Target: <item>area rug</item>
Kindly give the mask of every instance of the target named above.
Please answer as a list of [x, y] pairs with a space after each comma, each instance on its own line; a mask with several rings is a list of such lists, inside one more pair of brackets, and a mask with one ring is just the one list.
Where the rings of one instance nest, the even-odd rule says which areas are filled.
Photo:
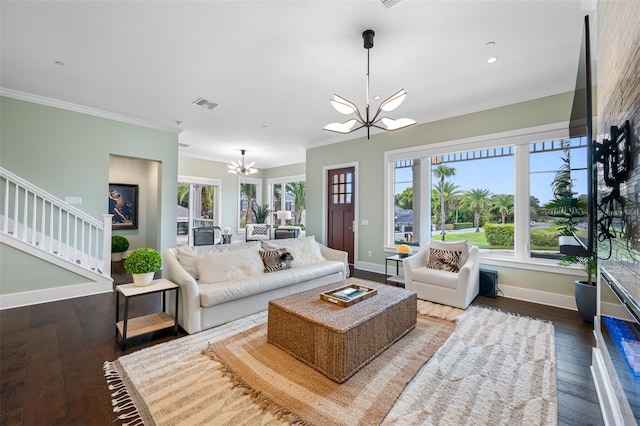
[[206, 352], [212, 359], [221, 363], [224, 371], [237, 385], [242, 387], [266, 409], [271, 411], [283, 420], [302, 425], [375, 425], [380, 423], [406, 385], [424, 364], [444, 342], [454, 329], [454, 323], [435, 318], [419, 316], [414, 330], [392, 345], [342, 384], [336, 383], [311, 367], [295, 359], [282, 350], [267, 342], [267, 326], [263, 324], [211, 345]]
[[[457, 318], [457, 326], [451, 335], [409, 383], [397, 399], [382, 424], [397, 424], [552, 425], [557, 424], [556, 365], [553, 326], [549, 323], [476, 307], [471, 307]], [[115, 415], [125, 425], [189, 425], [204, 424], [227, 425], [278, 425], [286, 423], [286, 419], [280, 420], [277, 414], [255, 403], [256, 392], [251, 392], [223, 375], [220, 364], [200, 353], [210, 343], [214, 343], [264, 323], [266, 319], [266, 311], [219, 327], [139, 351], [105, 363], [105, 373], [112, 393]], [[369, 383], [371, 392], [384, 391], [386, 383]]]

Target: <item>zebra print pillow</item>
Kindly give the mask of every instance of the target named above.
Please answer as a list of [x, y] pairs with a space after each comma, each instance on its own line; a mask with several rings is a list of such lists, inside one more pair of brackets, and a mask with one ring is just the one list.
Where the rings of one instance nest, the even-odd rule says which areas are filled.
[[461, 251], [441, 250], [443, 249], [430, 248], [429, 257], [427, 267], [435, 269], [452, 272], [459, 272], [458, 262], [461, 255]]
[[274, 250], [260, 250], [260, 255], [265, 267], [263, 272], [268, 273], [279, 270], [288, 269], [291, 267], [291, 261], [293, 260], [293, 256], [285, 249], [278, 249]]

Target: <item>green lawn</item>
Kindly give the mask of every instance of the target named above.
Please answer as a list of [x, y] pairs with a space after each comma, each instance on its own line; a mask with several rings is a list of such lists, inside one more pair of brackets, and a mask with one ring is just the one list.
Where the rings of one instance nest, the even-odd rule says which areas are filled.
[[[486, 240], [484, 232], [476, 232], [472, 231], [470, 232], [465, 232], [461, 233], [457, 232], [447, 232], [445, 236], [445, 241], [452, 241], [467, 240], [470, 246], [476, 246], [482, 249], [500, 249], [513, 250], [514, 246], [491, 246]], [[533, 246], [531, 250], [545, 250], [558, 251], [558, 246]], [[432, 240], [441, 240], [441, 235], [436, 233], [432, 234]], [[537, 229], [550, 231], [558, 227], [547, 227], [545, 228], [535, 228]]]

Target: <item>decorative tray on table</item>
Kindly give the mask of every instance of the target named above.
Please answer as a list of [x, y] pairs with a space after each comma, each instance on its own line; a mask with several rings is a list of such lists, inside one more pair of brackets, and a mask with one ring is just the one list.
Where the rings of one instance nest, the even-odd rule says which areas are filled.
[[344, 307], [347, 307], [367, 299], [377, 294], [377, 289], [366, 287], [355, 284], [341, 287], [320, 294], [321, 299]]

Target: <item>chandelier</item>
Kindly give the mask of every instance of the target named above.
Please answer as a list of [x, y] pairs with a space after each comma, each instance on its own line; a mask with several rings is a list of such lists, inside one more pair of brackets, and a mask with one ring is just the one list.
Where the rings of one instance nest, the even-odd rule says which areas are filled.
[[239, 159], [237, 163], [235, 161], [231, 161], [231, 164], [226, 166], [229, 168], [228, 172], [234, 174], [244, 175], [248, 175], [253, 174], [258, 172], [258, 170], [252, 167], [255, 162], [245, 163], [245, 150], [242, 148], [241, 153], [242, 157]]
[[364, 31], [362, 35], [364, 42], [364, 47], [367, 51], [366, 98], [366, 105], [364, 118], [355, 104], [335, 94], [330, 102], [337, 111], [346, 115], [355, 114], [355, 117], [342, 123], [336, 122], [326, 125], [323, 129], [329, 131], [346, 134], [367, 127], [367, 140], [370, 136], [370, 128], [373, 127], [384, 130], [391, 131], [401, 129], [417, 123], [413, 119], [406, 118], [394, 119], [380, 115], [384, 112], [394, 111], [404, 100], [408, 94], [403, 88], [382, 102], [379, 106], [372, 118], [370, 113], [369, 90], [369, 50], [373, 47], [374, 31], [370, 29]]

